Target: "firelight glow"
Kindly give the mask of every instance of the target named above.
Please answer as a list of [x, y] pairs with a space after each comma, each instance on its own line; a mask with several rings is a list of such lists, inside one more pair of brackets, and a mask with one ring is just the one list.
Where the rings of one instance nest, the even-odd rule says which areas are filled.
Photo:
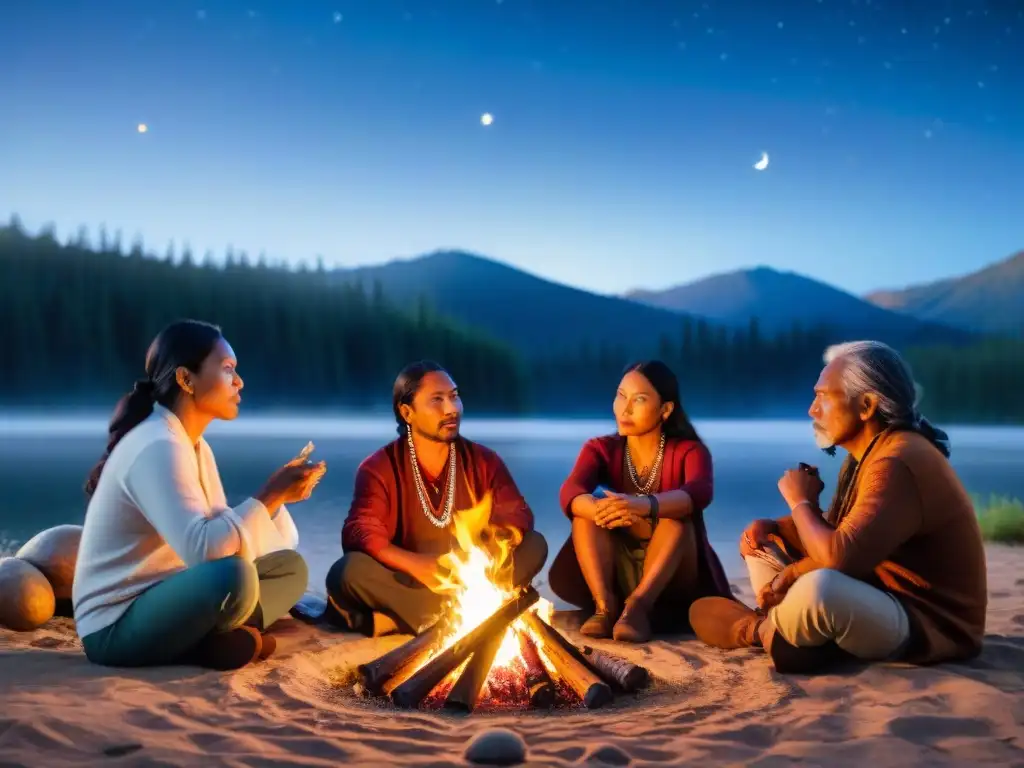
[[[466, 635], [486, 620], [514, 595], [510, 554], [513, 547], [513, 540], [490, 537], [490, 550], [481, 545], [490, 529], [491, 498], [489, 494], [469, 509], [456, 512], [453, 516], [453, 530], [459, 547], [441, 558], [441, 562], [451, 573], [450, 579], [442, 589], [451, 596], [449, 609], [452, 613], [452, 633], [444, 645], [449, 646]], [[520, 618], [507, 628], [491, 669], [505, 667], [515, 663], [522, 656], [516, 630], [527, 631]], [[554, 606], [542, 598], [533, 608], [542, 619], [549, 620]]]

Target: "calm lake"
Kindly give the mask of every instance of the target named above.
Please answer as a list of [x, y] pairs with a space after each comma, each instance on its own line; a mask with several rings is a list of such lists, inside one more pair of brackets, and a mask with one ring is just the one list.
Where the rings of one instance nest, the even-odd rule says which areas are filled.
[[[383, 417], [244, 415], [234, 422], [213, 424], [207, 437], [215, 453], [231, 504], [256, 491], [272, 470], [295, 455], [309, 439], [316, 443], [315, 457], [328, 461], [328, 472], [311, 500], [291, 508], [301, 534], [300, 549], [311, 563], [311, 587], [320, 591], [328, 567], [340, 553], [340, 528], [350, 503], [354, 472], [361, 459], [395, 436], [393, 422]], [[80, 523], [85, 509], [82, 482], [105, 445], [106, 415], [65, 417], [0, 415], [0, 546], [13, 546], [40, 530], [61, 523]], [[706, 516], [711, 539], [730, 574], [738, 570], [737, 539], [745, 524], [754, 517], [783, 515], [787, 510], [775, 487], [781, 473], [801, 460], [819, 466], [827, 485], [823, 499], [830, 498], [841, 459], [828, 457], [816, 449], [807, 421], [696, 421], [696, 425], [713, 453], [716, 477], [715, 499]], [[552, 557], [568, 534], [569, 525], [557, 507], [557, 494], [585, 438], [613, 431], [613, 421], [499, 420], [464, 420], [463, 434], [494, 449], [502, 456], [535, 513], [538, 529], [548, 538]], [[952, 462], [972, 493], [1024, 495], [1024, 428], [951, 427]]]

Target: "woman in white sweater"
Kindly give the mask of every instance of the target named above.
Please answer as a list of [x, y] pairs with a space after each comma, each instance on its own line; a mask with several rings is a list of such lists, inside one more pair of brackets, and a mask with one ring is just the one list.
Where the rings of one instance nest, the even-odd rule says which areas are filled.
[[237, 372], [235, 354], [216, 326], [188, 319], [168, 325], [152, 342], [146, 357], [146, 376], [119, 403], [110, 422], [108, 449], [87, 480], [88, 504], [73, 586], [74, 616], [88, 659], [107, 666], [148, 666], [187, 663], [223, 670], [239, 668], [274, 651], [274, 639], [261, 633], [294, 606], [307, 587], [307, 565], [295, 550], [299, 535], [285, 505], [307, 498], [326, 470], [325, 464], [296, 459], [275, 472], [260, 491], [232, 509], [228, 507], [212, 451], [201, 435], [212, 420], [237, 417], [243, 383]]

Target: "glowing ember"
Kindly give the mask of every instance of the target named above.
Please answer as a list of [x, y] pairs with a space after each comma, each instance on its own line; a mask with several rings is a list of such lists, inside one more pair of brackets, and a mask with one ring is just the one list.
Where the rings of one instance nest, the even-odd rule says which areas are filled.
[[368, 691], [375, 695], [386, 694], [400, 707], [442, 704], [445, 709], [464, 712], [474, 710], [483, 700], [496, 707], [550, 708], [560, 702], [597, 708], [613, 700], [612, 684], [626, 691], [636, 690], [648, 677], [646, 671], [625, 660], [595, 651], [577, 648], [550, 625], [554, 607], [530, 586], [514, 586], [512, 554], [522, 537], [517, 530], [490, 525], [491, 500], [489, 495], [469, 509], [454, 513], [452, 526], [457, 546], [440, 560], [448, 575], [437, 591], [446, 597], [442, 618], [416, 638], [359, 668]]

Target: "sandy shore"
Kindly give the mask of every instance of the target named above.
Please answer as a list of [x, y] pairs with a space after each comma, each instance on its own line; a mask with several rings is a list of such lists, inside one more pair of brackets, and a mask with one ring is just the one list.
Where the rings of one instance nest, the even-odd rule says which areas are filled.
[[[601, 710], [459, 716], [384, 709], [353, 694], [345, 671], [404, 641], [394, 637], [376, 641], [315, 630], [290, 620], [275, 630], [280, 646], [275, 658], [237, 673], [218, 674], [190, 668], [132, 671], [102, 669], [86, 663], [70, 621], [56, 619], [32, 634], [0, 630], [0, 765], [48, 766], [76, 765], [275, 766], [401, 765], [430, 766], [463, 764], [466, 744], [477, 733], [501, 726], [515, 731], [526, 741], [529, 765], [631, 764], [774, 765], [1024, 765], [1024, 549], [989, 548], [990, 591], [989, 636], [983, 656], [971, 664], [924, 669], [892, 664], [815, 678], [784, 678], [775, 674], [763, 654], [754, 651], [716, 652], [692, 640], [667, 640], [636, 648], [602, 644], [648, 667], [661, 681], [649, 691]], [[733, 583], [746, 586], [738, 573]], [[740, 593], [749, 602], [749, 588]]]

